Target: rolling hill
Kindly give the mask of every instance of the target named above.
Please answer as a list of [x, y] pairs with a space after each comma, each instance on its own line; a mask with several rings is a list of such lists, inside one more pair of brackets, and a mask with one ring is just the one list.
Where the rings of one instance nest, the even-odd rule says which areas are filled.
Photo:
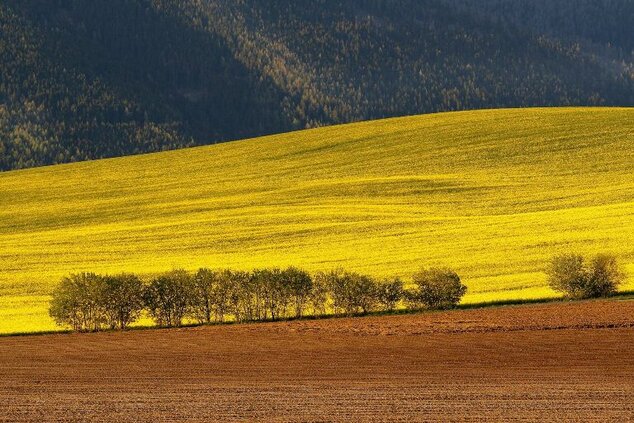
[[69, 0], [4, 0], [0, 5], [0, 171], [165, 150], [340, 123], [433, 112], [488, 108], [546, 106], [630, 106], [634, 104], [634, 55], [633, 48], [634, 4], [629, 0], [263, 0]]
[[46, 313], [49, 292], [62, 275], [79, 271], [152, 273], [178, 267], [194, 269], [200, 266], [244, 268], [294, 264], [315, 272], [340, 266], [378, 276], [397, 275], [407, 278], [422, 265], [447, 264], [458, 270], [468, 287], [467, 302], [552, 296], [541, 269], [554, 253], [571, 250], [586, 253], [609, 251], [618, 255], [632, 275], [634, 261], [634, 108], [544, 108], [456, 112], [397, 118], [307, 130], [249, 140], [174, 151], [5, 172], [0, 175], [0, 333], [54, 328]]

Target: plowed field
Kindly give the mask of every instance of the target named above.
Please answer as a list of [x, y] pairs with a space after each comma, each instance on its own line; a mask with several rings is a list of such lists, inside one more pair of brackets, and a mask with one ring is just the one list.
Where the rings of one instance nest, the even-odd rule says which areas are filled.
[[0, 338], [0, 421], [394, 421], [628, 421], [634, 419], [634, 300], [543, 304], [409, 315], [141, 331], [120, 333], [74, 334]]

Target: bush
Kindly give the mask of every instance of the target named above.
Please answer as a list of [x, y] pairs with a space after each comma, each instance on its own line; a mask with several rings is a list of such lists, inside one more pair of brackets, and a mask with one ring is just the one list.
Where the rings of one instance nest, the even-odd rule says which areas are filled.
[[407, 297], [408, 303], [415, 308], [419, 308], [424, 307], [432, 309], [443, 309], [452, 308], [459, 304], [460, 300], [466, 292], [467, 288], [462, 284], [459, 276], [453, 270], [446, 268], [432, 268], [428, 269], [423, 269], [413, 275], [413, 283], [417, 286], [407, 292]]
[[616, 257], [606, 254], [597, 255], [587, 264], [583, 256], [569, 253], [556, 256], [551, 260], [547, 272], [549, 285], [553, 290], [563, 293], [567, 298], [576, 299], [595, 298], [609, 296], [616, 292], [619, 285], [625, 280], [625, 275], [619, 266]]
[[181, 326], [183, 321], [193, 302], [193, 279], [191, 275], [184, 270], [173, 270], [154, 279], [146, 288], [144, 295], [145, 305], [158, 326]]
[[583, 256], [575, 254], [565, 254], [553, 257], [546, 272], [548, 276], [548, 284], [554, 290], [562, 293], [571, 298], [581, 298], [585, 296], [584, 294], [588, 280], [588, 273], [585, 267]]
[[102, 298], [103, 298], [103, 288], [102, 277], [93, 273], [82, 273], [71, 275], [63, 278], [58, 286], [53, 292], [49, 310], [49, 314], [57, 324], [62, 326], [67, 325], [77, 331], [90, 331], [102, 329], [106, 321]]
[[403, 283], [398, 277], [391, 280], [384, 280], [377, 285], [377, 300], [384, 310], [389, 311], [395, 310], [398, 304], [403, 298], [404, 292]]
[[[318, 272], [315, 276], [315, 286], [323, 288], [324, 299], [328, 299], [328, 296], [332, 304], [332, 309], [335, 314], [338, 314], [344, 312], [346, 308], [346, 299], [345, 295], [346, 291], [345, 282], [346, 284], [345, 272], [341, 268], [325, 272]], [[314, 292], [312, 297], [316, 297], [315, 292]]]
[[190, 310], [193, 316], [199, 323], [224, 322], [226, 315], [230, 313], [231, 307], [231, 297], [234, 289], [232, 275], [231, 271], [215, 271], [205, 268], [200, 268], [194, 276], [192, 286]]
[[144, 307], [144, 287], [141, 281], [136, 275], [130, 274], [122, 274], [114, 276], [106, 276], [101, 278], [102, 288], [100, 298], [106, 324], [112, 329], [125, 329], [139, 317]]
[[590, 264], [590, 282], [586, 293], [591, 297], [603, 297], [612, 295], [616, 293], [619, 287], [626, 280], [626, 275], [624, 271], [620, 266], [616, 257], [608, 254], [599, 254], [593, 258]]

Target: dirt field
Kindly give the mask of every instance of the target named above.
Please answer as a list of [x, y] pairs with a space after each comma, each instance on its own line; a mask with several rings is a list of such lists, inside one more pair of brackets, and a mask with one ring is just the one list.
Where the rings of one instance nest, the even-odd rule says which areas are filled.
[[51, 335], [0, 339], [0, 421], [256, 421], [594, 421], [634, 421], [634, 301], [598, 301], [592, 302], [507, 307], [413, 315], [164, 330], [75, 335]]

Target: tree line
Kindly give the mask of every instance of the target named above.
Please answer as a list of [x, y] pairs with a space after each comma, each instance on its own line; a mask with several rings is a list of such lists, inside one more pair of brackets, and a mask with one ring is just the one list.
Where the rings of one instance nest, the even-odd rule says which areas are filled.
[[346, 315], [365, 314], [374, 311], [393, 311], [402, 306], [412, 309], [432, 309], [451, 308], [458, 304], [467, 289], [456, 272], [447, 268], [424, 268], [412, 276], [412, 286], [406, 288], [401, 278], [378, 279], [362, 274], [339, 269], [313, 274], [295, 266], [284, 269], [274, 268], [249, 271], [200, 269], [194, 273], [179, 269], [163, 273], [146, 282], [135, 274], [101, 275], [94, 273], [80, 273], [65, 277], [53, 292], [49, 313], [57, 324], [70, 327], [77, 331], [95, 331], [105, 329], [126, 329], [145, 313], [160, 327], [182, 326], [184, 322], [211, 323], [263, 321], [325, 315], [330, 313]]
[[[206, 324], [212, 323], [265, 321], [332, 314], [353, 316], [378, 311], [390, 312], [400, 308], [412, 310], [453, 308], [459, 304], [467, 289], [456, 272], [446, 267], [424, 268], [413, 274], [408, 287], [399, 277], [378, 279], [360, 273], [339, 269], [312, 274], [300, 268], [289, 267], [285, 269], [271, 268], [244, 271], [228, 269], [216, 270], [202, 267], [193, 273], [180, 269], [165, 272], [145, 282], [136, 274], [102, 275], [91, 273], [80, 273], [64, 277], [52, 294], [49, 313], [58, 325], [67, 326], [77, 331], [96, 331], [106, 329], [125, 329], [135, 322], [145, 313], [160, 327], [180, 326], [187, 322]], [[615, 294], [627, 275], [614, 255], [599, 254], [589, 259], [579, 254], [568, 253], [552, 257], [546, 269], [548, 285], [568, 299], [580, 299], [606, 297]]]

